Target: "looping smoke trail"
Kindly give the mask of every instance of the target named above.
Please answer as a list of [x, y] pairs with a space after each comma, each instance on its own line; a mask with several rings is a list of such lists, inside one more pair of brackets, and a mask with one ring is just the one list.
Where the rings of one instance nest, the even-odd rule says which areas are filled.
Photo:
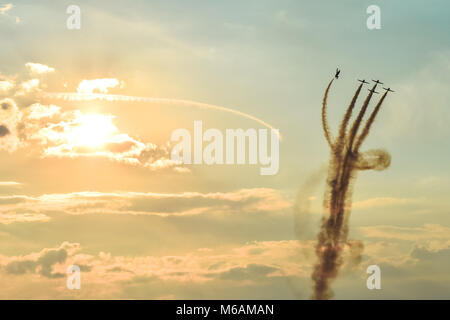
[[355, 164], [355, 168], [359, 170], [373, 170], [380, 171], [384, 170], [389, 167], [391, 162], [391, 158], [390, 154], [386, 151], [382, 149], [374, 149], [365, 152], [361, 154], [358, 154], [357, 162]]
[[160, 104], [178, 105], [188, 107], [194, 107], [217, 110], [234, 114], [254, 121], [276, 132], [279, 140], [281, 141], [282, 137], [278, 130], [268, 123], [256, 117], [240, 111], [226, 107], [209, 104], [186, 100], [164, 98], [142, 97], [108, 94], [99, 94], [61, 93], [44, 93], [40, 96], [44, 98], [65, 100], [68, 101], [90, 101], [95, 100], [115, 102], [119, 101], [126, 102], [136, 102]]
[[327, 118], [327, 104], [328, 94], [332, 84], [334, 81], [334, 77], [329, 83], [326, 90], [323, 98], [322, 107], [322, 123], [325, 137], [330, 147], [334, 146], [333, 145], [330, 133], [330, 131]]
[[381, 98], [368, 120], [361, 134], [358, 138], [354, 149], [353, 143], [374, 92], [377, 85], [375, 84], [365, 100], [347, 135], [346, 128], [362, 86], [358, 87], [340, 125], [337, 140], [334, 145], [330, 144], [329, 138], [328, 125], [324, 116], [326, 105], [326, 99], [332, 80], [326, 89], [322, 112], [322, 122], [326, 138], [331, 148], [329, 168], [327, 182], [327, 189], [324, 199], [324, 206], [329, 212], [328, 216], [323, 217], [316, 247], [317, 262], [311, 275], [314, 285], [312, 299], [329, 299], [333, 297], [333, 292], [330, 287], [330, 282], [336, 278], [343, 263], [342, 255], [345, 245], [350, 247], [352, 261], [357, 262], [362, 253], [363, 247], [362, 243], [358, 244], [352, 243], [347, 240], [353, 182], [356, 176], [357, 170], [383, 170], [390, 166], [391, 159], [390, 154], [381, 149], [370, 150], [359, 154], [359, 149], [370, 131], [371, 127], [386, 96], [387, 92]]

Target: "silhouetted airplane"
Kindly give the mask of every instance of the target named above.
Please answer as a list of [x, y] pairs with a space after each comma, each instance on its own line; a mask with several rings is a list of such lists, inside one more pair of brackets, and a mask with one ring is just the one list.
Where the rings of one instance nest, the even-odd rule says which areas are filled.
[[383, 86], [383, 89], [389, 92], [395, 92], [393, 89], [392, 91], [390, 87], [388, 88], [384, 88]]
[[376, 91], [372, 89], [368, 89], [369, 92], [370, 90], [370, 92], [378, 94], [378, 92], [376, 92]]
[[370, 82], [365, 81], [365, 79], [361, 80], [358, 79], [358, 81], [364, 84], [368, 84]]
[[378, 84], [384, 84], [378, 80], [371, 80], [374, 82]]
[[341, 71], [337, 68], [336, 70], [335, 77], [337, 80], [339, 77], [339, 75]]

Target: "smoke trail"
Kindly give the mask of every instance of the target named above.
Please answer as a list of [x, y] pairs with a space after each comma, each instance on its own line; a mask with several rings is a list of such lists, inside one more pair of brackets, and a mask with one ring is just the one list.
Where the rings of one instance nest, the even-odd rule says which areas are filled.
[[[119, 101], [124, 102], [137, 102], [158, 104], [179, 105], [186, 107], [194, 107], [217, 110], [234, 114], [254, 121], [272, 130], [276, 130], [273, 126], [266, 122], [256, 117], [240, 111], [226, 107], [192, 101], [187, 100], [163, 98], [141, 97], [123, 95], [103, 94], [98, 94], [90, 93], [92, 94], [69, 93], [43, 93], [42, 96], [44, 98], [65, 100], [68, 101], [91, 101], [95, 100], [115, 102]], [[276, 131], [279, 139], [281, 142], [282, 138], [280, 133]]]
[[375, 119], [387, 94], [389, 92], [387, 91], [386, 91], [372, 112], [368, 120], [367, 121], [365, 126], [355, 145], [355, 150], [358, 150], [366, 138]]
[[377, 84], [376, 83], [370, 91], [366, 99], [363, 104], [362, 108], [361, 108], [356, 120], [355, 120], [350, 132], [350, 136], [348, 141], [349, 143], [349, 149], [351, 149], [353, 144], [354, 139], [358, 130], [364, 115], [366, 111], [375, 90], [377, 86]]
[[326, 139], [330, 147], [332, 147], [332, 143], [330, 133], [330, 131], [327, 118], [327, 114], [326, 110], [327, 108], [327, 104], [328, 94], [331, 86], [334, 81], [334, 77], [329, 83], [326, 90], [323, 98], [322, 107], [322, 124], [325, 136]]
[[[362, 134], [358, 138], [355, 148], [352, 148], [355, 137], [373, 94], [377, 85], [375, 84], [365, 100], [347, 136], [346, 128], [349, 121], [355, 104], [360, 92], [362, 85], [358, 87], [340, 125], [338, 137], [334, 147], [331, 145], [330, 161], [327, 182], [327, 188], [324, 199], [324, 207], [329, 212], [329, 216], [323, 217], [316, 247], [317, 262], [311, 275], [314, 285], [312, 299], [329, 299], [333, 297], [333, 292], [330, 287], [330, 282], [336, 278], [343, 262], [342, 253], [345, 246], [350, 246], [351, 252], [351, 258], [357, 262], [362, 253], [362, 244], [349, 243], [347, 238], [348, 232], [348, 222], [350, 214], [353, 183], [357, 170], [385, 170], [390, 164], [391, 158], [387, 152], [380, 149], [359, 153], [359, 149], [369, 132], [387, 93], [383, 95], [367, 122]], [[324, 131], [326, 132], [327, 121], [323, 121]], [[330, 89], [328, 85], [326, 92]]]
[[355, 105], [363, 85], [363, 83], [361, 83], [357, 89], [354, 95], [348, 108], [347, 109], [339, 128], [339, 133], [336, 144], [335, 151], [335, 152], [339, 153], [342, 152], [342, 149], [344, 145], [345, 137], [346, 132], [348, 123], [349, 122]]

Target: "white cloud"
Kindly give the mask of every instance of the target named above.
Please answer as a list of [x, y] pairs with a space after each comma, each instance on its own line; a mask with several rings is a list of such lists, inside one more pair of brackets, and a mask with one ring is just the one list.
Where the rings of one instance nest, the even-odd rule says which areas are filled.
[[22, 185], [21, 183], [12, 181], [0, 181], [0, 187], [18, 187]]
[[7, 3], [9, 4], [6, 4], [1, 7], [0, 8], [0, 14], [4, 15], [10, 10], [14, 7], [13, 6], [11, 3]]
[[31, 79], [29, 80], [25, 81], [20, 84], [20, 90], [15, 94], [19, 96], [22, 95], [23, 95], [39, 90], [40, 79]]
[[123, 87], [123, 82], [119, 81], [118, 79], [112, 78], [102, 78], [104, 79], [82, 80], [79, 84], [77, 90], [78, 93], [82, 94], [86, 94], [99, 93], [106, 94], [110, 88], [114, 88], [118, 86]]
[[24, 66], [33, 74], [41, 74], [53, 72], [55, 71], [55, 69], [46, 65], [37, 63], [33, 63], [29, 62]]
[[9, 80], [1, 80], [0, 83], [0, 91], [2, 92], [6, 92], [14, 88], [14, 82]]

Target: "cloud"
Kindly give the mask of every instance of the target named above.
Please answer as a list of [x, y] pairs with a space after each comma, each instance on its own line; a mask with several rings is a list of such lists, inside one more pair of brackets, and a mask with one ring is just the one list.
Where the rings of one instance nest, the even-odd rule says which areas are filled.
[[127, 165], [144, 167], [153, 170], [157, 170], [182, 167], [182, 164], [171, 159], [169, 145], [158, 146], [152, 143], [138, 140], [125, 133], [121, 133], [113, 122], [114, 116], [98, 114], [85, 114], [78, 110], [70, 111], [62, 111], [59, 106], [35, 103], [20, 112], [12, 99], [5, 99], [0, 102], [3, 108], [0, 112], [6, 114], [2, 119], [10, 118], [10, 122], [6, 123], [8, 128], [14, 128], [14, 133], [11, 129], [11, 142], [2, 141], [0, 148], [12, 152], [19, 147], [31, 149], [44, 158], [48, 157], [65, 158], [102, 158]]
[[82, 80], [79, 84], [77, 90], [78, 93], [82, 94], [86, 94], [99, 93], [106, 94], [110, 88], [114, 88], [118, 86], [123, 87], [123, 82], [120, 81], [114, 78], [102, 78], [104, 79]]
[[0, 125], [0, 138], [5, 136], [9, 134], [10, 134], [10, 132], [8, 128], [9, 127], [7, 127], [4, 125]]
[[373, 198], [361, 201], [354, 202], [351, 206], [355, 209], [363, 209], [377, 207], [389, 206], [404, 205], [420, 202], [416, 199], [405, 198], [383, 197], [376, 197], [378, 198]]
[[0, 150], [6, 150], [10, 152], [14, 151], [18, 148], [20, 143], [16, 130], [17, 125], [21, 118], [21, 114], [16, 104], [12, 99], [7, 98], [0, 100]]
[[[299, 262], [292, 258], [297, 254], [299, 248], [308, 246], [297, 241], [256, 242], [232, 248], [211, 248], [207, 250], [197, 250], [177, 255], [148, 256], [124, 256], [101, 252], [94, 254], [84, 253], [80, 244], [65, 242], [58, 247], [48, 248], [22, 256], [0, 256], [0, 279], [4, 279], [2, 294], [12, 297], [22, 297], [29, 294], [29, 285], [23, 286], [23, 292], [18, 292], [7, 287], [20, 287], [18, 279], [29, 284], [37, 281], [47, 288], [53, 288], [50, 296], [54, 298], [70, 297], [74, 292], [65, 288], [65, 279], [62, 279], [69, 265], [77, 265], [81, 267], [84, 289], [76, 293], [78, 298], [135, 298], [135, 290], [148, 289], [141, 292], [140, 298], [154, 298], [166, 296], [194, 298], [199, 296], [192, 291], [210, 286], [210, 298], [221, 296], [217, 291], [228, 290], [238, 293], [244, 290], [259, 292], [255, 287], [273, 286], [275, 283], [284, 287], [284, 294], [292, 297], [293, 293], [286, 283], [294, 277], [307, 279], [309, 271], [303, 273], [302, 268], [312, 264], [312, 260]], [[38, 289], [30, 298], [37, 298], [49, 293]], [[264, 248], [259, 253], [251, 252], [256, 248]], [[313, 247], [309, 245], [310, 252], [313, 253]]]
[[40, 80], [38, 79], [32, 79], [24, 81], [20, 85], [20, 89], [21, 90], [17, 91], [16, 95], [23, 95], [39, 91], [40, 90], [39, 88]]
[[362, 227], [360, 228], [366, 237], [371, 238], [381, 238], [388, 239], [407, 240], [411, 241], [424, 240], [450, 240], [450, 228], [436, 224], [426, 224], [422, 227], [410, 227], [388, 226], [378, 226]]
[[18, 187], [22, 186], [22, 183], [11, 181], [0, 181], [0, 187]]
[[47, 215], [43, 214], [35, 213], [0, 213], [0, 224], [4, 224], [7, 225], [12, 223], [37, 222], [45, 222], [50, 220], [50, 219]]
[[0, 80], [0, 92], [2, 92], [4, 93], [14, 88], [15, 84], [13, 81], [7, 80]]
[[1, 7], [0, 8], [0, 14], [5, 15], [6, 15], [8, 11], [10, 11], [13, 7], [14, 6], [10, 3], [6, 4]]
[[55, 69], [46, 65], [38, 63], [33, 63], [29, 62], [25, 65], [28, 70], [29, 70], [31, 74], [39, 74], [50, 73], [55, 71]]
[[74, 215], [95, 214], [150, 215], [163, 217], [204, 215], [280, 212], [290, 207], [291, 203], [287, 201], [274, 189], [254, 188], [256, 189], [242, 189], [234, 192], [218, 193], [200, 193], [196, 192], [174, 193], [149, 193], [127, 192], [106, 193], [98, 192], [81, 192], [65, 194], [46, 194], [38, 197], [20, 196], [0, 196], [0, 222], [5, 224], [14, 222], [37, 221], [48, 221], [52, 212], [57, 212]]
[[32, 120], [36, 120], [44, 118], [50, 118], [60, 113], [61, 109], [60, 107], [53, 105], [47, 105], [49, 106], [38, 104], [39, 103], [31, 105], [27, 111], [27, 118]]
[[[7, 3], [0, 7], [0, 15], [7, 16], [9, 17], [9, 11], [14, 7], [11, 3]], [[20, 18], [16, 16], [15, 16], [13, 17], [12, 17], [16, 23], [18, 23], [20, 22]]]
[[49, 278], [61, 278], [66, 276], [63, 273], [53, 272], [53, 266], [56, 264], [60, 264], [65, 262], [69, 254], [78, 250], [79, 245], [67, 242], [65, 242], [58, 248], [43, 249], [39, 254], [32, 254], [25, 257], [15, 257], [8, 259], [9, 261], [4, 268], [7, 274], [21, 275], [28, 273], [38, 273], [43, 276]]
[[258, 281], [262, 279], [279, 270], [278, 268], [260, 264], [250, 264], [244, 267], [235, 267], [228, 270], [215, 275], [214, 276], [220, 279], [236, 281]]

